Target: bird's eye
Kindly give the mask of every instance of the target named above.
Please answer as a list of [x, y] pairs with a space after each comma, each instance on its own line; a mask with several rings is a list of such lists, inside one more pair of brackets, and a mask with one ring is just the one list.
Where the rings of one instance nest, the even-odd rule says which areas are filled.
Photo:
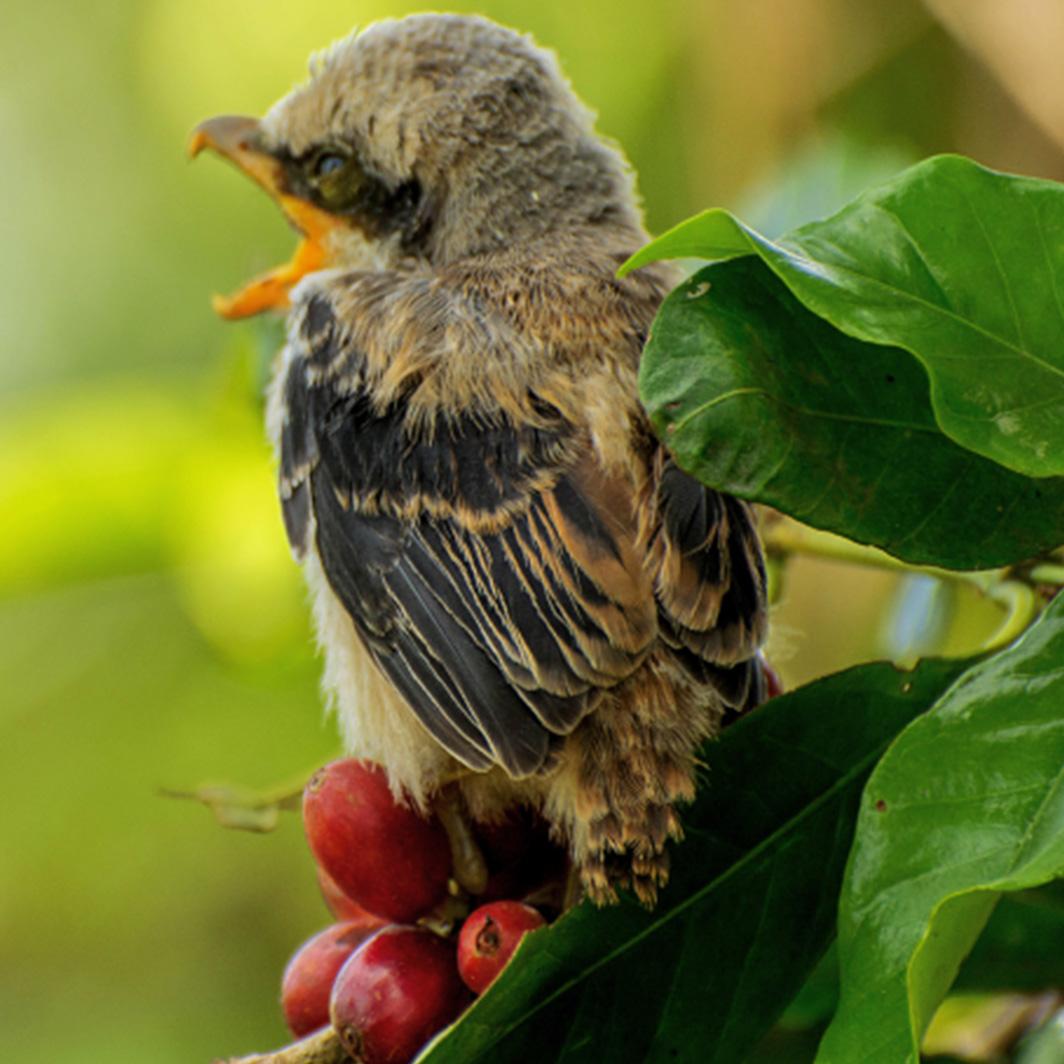
[[294, 176], [294, 187], [303, 189], [303, 194], [323, 208], [334, 212], [346, 209], [358, 195], [363, 182], [364, 176], [356, 156], [340, 147], [322, 146], [316, 153], [308, 155], [299, 161], [300, 173]]
[[311, 167], [314, 178], [322, 178], [343, 168], [347, 161], [346, 157], [338, 153], [327, 152], [317, 156]]

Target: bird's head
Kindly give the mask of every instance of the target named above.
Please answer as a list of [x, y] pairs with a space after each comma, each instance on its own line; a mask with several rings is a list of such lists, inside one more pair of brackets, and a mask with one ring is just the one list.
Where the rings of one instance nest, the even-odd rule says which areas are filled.
[[312, 61], [310, 81], [281, 100], [261, 120], [228, 116], [206, 120], [194, 130], [188, 147], [192, 156], [209, 147], [232, 161], [273, 196], [302, 237], [292, 260], [215, 303], [223, 317], [242, 317], [287, 304], [288, 291], [306, 273], [329, 267], [381, 269], [419, 260], [437, 265], [540, 237], [562, 228], [615, 225], [640, 230], [629, 168], [618, 151], [595, 137], [592, 114], [577, 99], [551, 55], [521, 35], [477, 17], [422, 15], [376, 24], [340, 42]]

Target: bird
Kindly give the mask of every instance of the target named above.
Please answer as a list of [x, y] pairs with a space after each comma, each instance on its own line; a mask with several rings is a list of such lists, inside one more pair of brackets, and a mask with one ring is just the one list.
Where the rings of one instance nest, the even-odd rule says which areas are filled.
[[678, 466], [651, 426], [638, 398], [639, 359], [661, 301], [679, 279], [671, 265], [654, 264], [620, 278], [617, 269], [648, 240], [632, 170], [620, 149], [602, 136], [549, 49], [483, 17], [427, 14], [373, 23], [312, 57], [308, 79], [259, 117], [222, 116], [200, 123], [189, 138], [191, 156], [209, 148], [238, 166], [273, 198], [301, 238], [292, 259], [214, 304], [226, 319], [275, 310], [287, 313], [287, 333], [268, 387], [265, 422], [276, 450], [283, 527], [309, 587], [327, 694], [334, 704], [347, 751], [382, 765], [397, 796], [422, 809], [442, 794], [458, 794], [463, 818], [491, 820], [520, 805], [537, 810], [567, 847], [582, 895], [607, 905], [625, 888], [651, 907], [669, 878], [669, 841], [683, 836], [680, 808], [694, 797], [699, 749], [728, 719], [762, 697], [759, 651], [766, 630], [766, 575], [751, 506], [700, 484]]

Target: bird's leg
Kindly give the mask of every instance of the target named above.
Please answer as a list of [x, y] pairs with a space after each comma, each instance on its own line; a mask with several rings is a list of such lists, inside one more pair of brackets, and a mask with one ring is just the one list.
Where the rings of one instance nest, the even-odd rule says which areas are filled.
[[419, 917], [416, 922], [420, 926], [424, 927], [445, 938], [449, 937], [470, 913], [471, 906], [468, 894], [452, 878], [448, 893], [430, 910]]
[[472, 895], [479, 895], [486, 889], [488, 878], [487, 863], [473, 835], [463, 797], [456, 782], [450, 782], [439, 791], [433, 800], [433, 808], [447, 834], [450, 843], [454, 878], [461, 887]]

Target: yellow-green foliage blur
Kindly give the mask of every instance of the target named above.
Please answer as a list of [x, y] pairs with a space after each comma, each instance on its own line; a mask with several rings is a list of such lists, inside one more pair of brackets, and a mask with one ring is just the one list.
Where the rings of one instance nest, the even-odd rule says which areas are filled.
[[[328, 0], [9, 0], [0, 19], [0, 947], [0, 1061], [188, 1064], [284, 1041], [276, 999], [283, 962], [299, 941], [326, 921], [296, 816], [267, 836], [221, 830], [202, 807], [158, 794], [216, 779], [262, 788], [298, 776], [336, 751], [333, 727], [323, 716], [299, 577], [286, 552], [259, 415], [264, 368], [281, 335], [276, 322], [225, 325], [210, 313], [208, 297], [287, 257], [293, 239], [269, 203], [238, 175], [212, 160], [188, 167], [182, 149], [189, 127], [215, 112], [257, 113], [302, 78], [308, 53], [370, 20], [419, 10], [416, 4]], [[661, 0], [539, 0], [534, 4], [486, 0], [452, 9], [477, 10], [530, 32], [559, 52], [566, 72], [637, 166], [651, 228], [657, 232], [705, 206], [728, 206], [770, 234], [829, 211], [863, 187], [934, 151], [962, 151], [991, 166], [1062, 178], [1064, 17], [1054, 0], [1026, 2], [1024, 20], [999, 17], [1012, 6], [949, 0]], [[804, 560], [791, 569], [778, 612], [773, 652], [790, 683], [905, 645], [905, 617], [891, 603], [897, 577]], [[966, 599], [937, 644], [963, 649], [994, 623], [993, 607]]]

